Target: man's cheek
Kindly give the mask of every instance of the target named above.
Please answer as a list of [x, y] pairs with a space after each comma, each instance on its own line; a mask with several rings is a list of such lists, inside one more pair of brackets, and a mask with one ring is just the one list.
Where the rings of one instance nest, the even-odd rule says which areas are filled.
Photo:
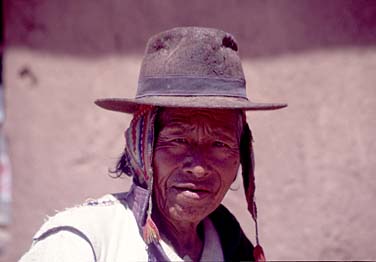
[[172, 198], [173, 193], [170, 187], [168, 181], [169, 177], [168, 175], [160, 176], [160, 175], [156, 177], [154, 185], [154, 191], [157, 192], [157, 196], [159, 196], [160, 200], [165, 204], [169, 199], [173, 199]]
[[174, 166], [181, 161], [181, 156], [177, 154], [172, 154], [163, 150], [164, 151], [155, 152], [154, 161], [155, 164], [158, 169], [158, 166], [162, 167], [160, 168], [162, 172], [166, 173], [168, 169]]

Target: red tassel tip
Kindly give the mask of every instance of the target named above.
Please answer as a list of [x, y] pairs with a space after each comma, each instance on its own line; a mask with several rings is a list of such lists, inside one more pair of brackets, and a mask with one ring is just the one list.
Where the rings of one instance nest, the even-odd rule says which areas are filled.
[[256, 262], [266, 262], [266, 260], [263, 249], [260, 245], [256, 245], [254, 248], [253, 254]]
[[153, 242], [159, 242], [160, 238], [159, 232], [157, 227], [154, 222], [150, 217], [148, 217], [145, 224], [143, 228], [143, 237], [146, 244], [149, 244]]

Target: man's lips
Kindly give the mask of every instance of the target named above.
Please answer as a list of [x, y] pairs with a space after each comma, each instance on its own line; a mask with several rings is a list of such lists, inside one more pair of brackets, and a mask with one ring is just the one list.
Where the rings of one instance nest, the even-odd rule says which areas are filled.
[[193, 191], [195, 191], [210, 192], [211, 190], [207, 187], [203, 185], [199, 185], [194, 183], [178, 183], [173, 185], [173, 188], [175, 188], [179, 190], [183, 189]]
[[192, 183], [180, 183], [182, 184], [177, 184], [172, 187], [174, 189], [184, 196], [184, 197], [192, 199], [202, 199], [210, 195], [212, 191], [209, 189], [203, 186], [194, 184]]

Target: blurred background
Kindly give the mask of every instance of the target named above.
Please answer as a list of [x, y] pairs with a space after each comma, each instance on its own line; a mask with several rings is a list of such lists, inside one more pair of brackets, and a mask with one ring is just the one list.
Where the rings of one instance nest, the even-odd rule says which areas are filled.
[[[192, 25], [219, 28], [232, 33], [237, 38], [246, 76], [249, 98], [259, 102], [288, 102], [289, 108], [271, 112], [252, 112], [247, 115], [255, 136], [257, 199], [259, 213], [260, 239], [269, 260], [376, 260], [374, 244], [376, 240], [376, 139], [376, 1], [318, 0], [253, 1], [233, 0], [190, 0], [140, 1], [120, 0], [3, 0], [2, 36], [1, 41], [2, 81], [0, 92], [0, 261], [17, 261], [30, 246], [33, 235], [48, 215], [110, 192], [126, 191], [130, 180], [109, 178], [108, 169], [113, 167], [124, 146], [123, 133], [131, 118], [127, 115], [98, 109], [93, 103], [96, 98], [111, 97], [134, 97], [139, 69], [147, 39], [155, 33], [178, 26]], [[241, 182], [236, 180], [224, 202], [236, 215], [250, 239], [254, 242], [253, 222], [246, 211]]]

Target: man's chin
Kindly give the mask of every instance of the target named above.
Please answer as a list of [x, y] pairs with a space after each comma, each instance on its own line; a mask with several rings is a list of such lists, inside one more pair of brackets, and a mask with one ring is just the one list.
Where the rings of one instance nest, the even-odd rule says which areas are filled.
[[174, 205], [173, 206], [169, 208], [169, 213], [171, 218], [174, 220], [182, 222], [182, 221], [191, 222], [200, 222], [206, 217], [213, 211], [211, 207], [212, 206], [207, 204], [209, 203], [203, 203], [199, 201], [197, 201], [193, 205], [191, 200], [187, 201], [185, 200], [187, 199], [179, 199], [179, 201], [176, 201]]

